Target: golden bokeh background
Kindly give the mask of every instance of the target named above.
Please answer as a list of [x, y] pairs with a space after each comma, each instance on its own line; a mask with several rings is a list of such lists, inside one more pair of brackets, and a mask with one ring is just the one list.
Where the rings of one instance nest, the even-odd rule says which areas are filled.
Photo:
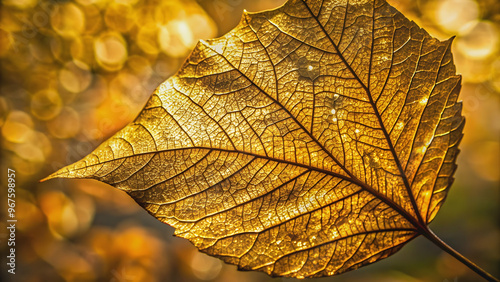
[[[77, 0], [69, 1], [4, 0], [0, 7], [0, 54], [1, 84], [0, 88], [1, 182], [1, 252], [6, 254], [7, 168], [16, 170], [16, 216], [18, 220], [16, 234], [16, 275], [7, 275], [3, 254], [1, 277], [17, 281], [271, 281], [267, 275], [261, 273], [239, 272], [235, 268], [198, 252], [187, 240], [172, 237], [173, 229], [150, 216], [124, 193], [97, 181], [53, 180], [41, 184], [39, 180], [63, 166], [79, 160], [137, 115], [154, 89], [175, 72], [198, 40], [212, 38], [225, 33], [238, 23], [243, 9], [255, 11], [277, 7], [284, 0], [222, 0]], [[453, 50], [457, 71], [463, 75], [462, 100], [467, 121], [455, 181], [445, 204], [431, 226], [435, 232], [456, 249], [498, 277], [500, 253], [499, 202], [500, 178], [500, 4], [497, 0], [394, 0], [389, 2], [434, 36], [443, 39], [455, 36]], [[476, 281], [479, 277], [423, 238], [417, 238], [391, 258], [338, 277], [317, 279], [323, 281]], [[290, 281], [295, 279], [278, 278], [272, 281]]]

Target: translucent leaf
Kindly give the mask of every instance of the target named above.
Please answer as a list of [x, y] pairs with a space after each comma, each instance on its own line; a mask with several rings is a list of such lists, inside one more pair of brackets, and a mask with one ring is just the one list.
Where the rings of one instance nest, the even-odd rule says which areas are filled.
[[442, 205], [452, 181], [464, 120], [457, 98], [460, 90], [460, 76], [456, 75], [450, 48], [451, 40], [439, 42], [384, 1], [309, 1], [291, 0], [279, 9], [252, 14], [245, 12], [239, 25], [223, 37], [199, 42], [179, 71], [158, 87], [137, 119], [116, 134], [83, 159], [53, 174], [49, 178], [94, 178], [124, 190], [157, 219], [174, 227], [176, 235], [188, 239], [202, 251], [247, 270], [261, 270], [271, 275], [302, 277], [333, 275], [357, 268], [389, 256], [423, 231]]

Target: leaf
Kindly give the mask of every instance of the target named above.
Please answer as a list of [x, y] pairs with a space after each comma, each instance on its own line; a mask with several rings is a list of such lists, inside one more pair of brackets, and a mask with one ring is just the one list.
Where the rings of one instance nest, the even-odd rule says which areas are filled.
[[92, 178], [105, 182], [125, 191], [153, 216], [175, 228], [175, 234], [189, 240], [202, 251], [246, 270], [260, 270], [274, 276], [312, 277], [339, 274], [388, 257], [413, 238], [423, 234], [441, 206], [451, 184], [464, 123], [458, 98], [461, 78], [456, 75], [450, 48], [451, 40], [439, 42], [384, 1], [309, 1], [291, 0], [279, 9], [254, 14], [245, 12], [239, 25], [221, 38], [199, 42], [178, 72], [159, 86], [137, 118], [83, 159], [52, 174], [49, 178]]

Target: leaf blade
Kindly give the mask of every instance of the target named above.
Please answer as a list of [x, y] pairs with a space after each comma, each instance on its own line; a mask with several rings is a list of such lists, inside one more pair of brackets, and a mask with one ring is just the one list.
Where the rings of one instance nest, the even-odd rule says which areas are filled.
[[136, 120], [100, 146], [89, 156], [49, 177], [95, 178], [125, 191], [154, 216], [176, 228], [176, 235], [187, 238], [203, 251], [246, 269], [259, 269], [271, 275], [303, 277], [338, 274], [387, 257], [419, 234], [434, 217], [451, 185], [463, 122], [460, 104], [456, 102], [460, 87], [460, 77], [456, 76], [450, 49], [451, 41], [439, 42], [383, 1], [357, 1], [341, 5], [333, 1], [314, 2], [293, 0], [276, 10], [244, 15], [239, 25], [225, 36], [214, 40], [200, 41], [177, 74], [160, 85]]

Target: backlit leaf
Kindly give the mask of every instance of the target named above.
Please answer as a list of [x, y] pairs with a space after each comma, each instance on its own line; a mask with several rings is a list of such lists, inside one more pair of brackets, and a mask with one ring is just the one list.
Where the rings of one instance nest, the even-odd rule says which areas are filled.
[[58, 171], [48, 178], [93, 178], [110, 184], [125, 191], [156, 218], [174, 227], [176, 235], [188, 239], [202, 251], [247, 270], [260, 270], [272, 275], [302, 277], [334, 275], [377, 261], [394, 253], [410, 240], [422, 234], [441, 206], [451, 184], [464, 122], [457, 99], [460, 89], [460, 76], [456, 75], [450, 48], [451, 40], [440, 42], [382, 0], [320, 1], [291, 0], [279, 9], [258, 13], [245, 13], [237, 27], [221, 38], [199, 42], [179, 71], [158, 87], [137, 119], [101, 145], [82, 160]]

